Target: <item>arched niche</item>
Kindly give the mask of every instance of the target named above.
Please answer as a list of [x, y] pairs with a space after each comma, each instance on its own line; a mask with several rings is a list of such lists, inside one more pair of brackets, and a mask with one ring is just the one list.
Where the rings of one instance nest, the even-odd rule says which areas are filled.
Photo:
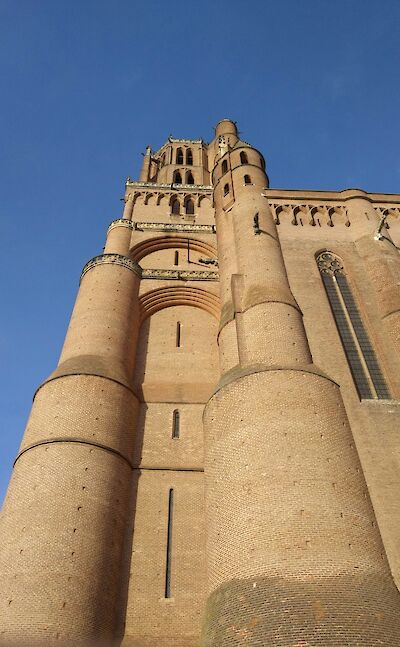
[[179, 269], [204, 270], [209, 269], [208, 265], [198, 261], [202, 258], [215, 260], [217, 257], [216, 248], [210, 243], [198, 239], [179, 236], [162, 236], [144, 240], [130, 250], [130, 258], [140, 263], [143, 268], [164, 269], [170, 269], [176, 265], [175, 258], [175, 252], [179, 250]]
[[138, 393], [145, 399], [164, 401], [180, 401], [205, 402], [217, 384], [219, 374], [217, 341], [219, 302], [216, 296], [204, 290], [177, 286], [173, 288], [163, 288], [141, 295], [142, 321], [139, 334], [134, 383]]

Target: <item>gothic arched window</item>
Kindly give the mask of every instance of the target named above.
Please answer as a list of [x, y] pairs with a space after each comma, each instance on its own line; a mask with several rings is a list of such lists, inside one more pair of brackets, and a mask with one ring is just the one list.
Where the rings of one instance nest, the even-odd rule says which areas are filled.
[[185, 210], [186, 214], [191, 215], [195, 214], [194, 213], [194, 204], [193, 200], [189, 199], [186, 202], [185, 206]]
[[317, 263], [346, 356], [360, 399], [390, 399], [390, 393], [380, 368], [379, 363], [360, 314], [359, 309], [347, 279], [341, 259], [332, 253], [326, 251], [317, 256]]
[[179, 171], [175, 171], [173, 178], [173, 183], [180, 184], [182, 184], [182, 177], [180, 172]]
[[192, 150], [190, 149], [188, 149], [186, 153], [186, 164], [189, 165], [193, 165], [193, 157]]
[[181, 148], [178, 148], [176, 154], [176, 164], [183, 164], [184, 162], [183, 152]]
[[241, 152], [240, 155], [240, 160], [241, 164], [248, 164], [248, 158], [246, 153], [245, 152]]
[[180, 205], [179, 200], [175, 198], [172, 202], [171, 206], [171, 210], [172, 214], [177, 215], [179, 215], [180, 211]]
[[188, 172], [186, 178], [186, 184], [191, 185], [195, 184], [194, 183], [194, 179], [193, 176], [191, 172]]

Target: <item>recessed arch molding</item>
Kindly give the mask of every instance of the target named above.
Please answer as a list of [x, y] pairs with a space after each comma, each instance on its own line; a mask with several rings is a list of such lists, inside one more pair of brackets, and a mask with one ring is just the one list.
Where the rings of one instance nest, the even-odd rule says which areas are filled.
[[220, 302], [218, 296], [205, 290], [196, 287], [182, 286], [170, 286], [172, 287], [160, 288], [153, 290], [141, 295], [139, 299], [141, 314], [141, 322], [158, 311], [169, 307], [180, 306], [187, 306], [196, 307], [205, 311], [212, 315], [218, 320], [220, 313]]

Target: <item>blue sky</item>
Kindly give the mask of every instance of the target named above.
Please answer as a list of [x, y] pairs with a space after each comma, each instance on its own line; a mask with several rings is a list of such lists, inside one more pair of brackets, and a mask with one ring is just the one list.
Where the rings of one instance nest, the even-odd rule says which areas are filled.
[[1, 365], [0, 404], [3, 422], [0, 434], [0, 498], [1, 502], [28, 415], [34, 390], [56, 365], [84, 263], [102, 250], [107, 224], [119, 216], [126, 175], [136, 178], [146, 144], [158, 148], [168, 136], [211, 139], [213, 125], [224, 116], [236, 120], [243, 136], [265, 154], [272, 187], [342, 190], [349, 187], [392, 193], [400, 192], [400, 152], [398, 141], [400, 106], [400, 3], [396, 0], [270, 0], [184, 2], [180, 0], [140, 2], [121, 0], [0, 0], [0, 208], [2, 247], [0, 346]]

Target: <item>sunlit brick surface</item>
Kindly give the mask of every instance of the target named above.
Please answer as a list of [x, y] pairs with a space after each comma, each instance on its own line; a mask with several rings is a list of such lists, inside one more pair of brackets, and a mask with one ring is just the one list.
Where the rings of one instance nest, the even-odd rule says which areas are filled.
[[[234, 122], [222, 119], [211, 142], [169, 138], [157, 152], [147, 147], [138, 181], [127, 180], [122, 214], [111, 214], [104, 251], [86, 264], [58, 367], [38, 389], [0, 519], [0, 645], [8, 647], [397, 647], [400, 643], [399, 565], [400, 492], [400, 338], [399, 297], [400, 198], [353, 189], [338, 192], [270, 189], [262, 153], [239, 138]], [[341, 260], [349, 292], [387, 388], [379, 397], [360, 400], [316, 260], [325, 251]], [[358, 351], [352, 337], [346, 350]]]

